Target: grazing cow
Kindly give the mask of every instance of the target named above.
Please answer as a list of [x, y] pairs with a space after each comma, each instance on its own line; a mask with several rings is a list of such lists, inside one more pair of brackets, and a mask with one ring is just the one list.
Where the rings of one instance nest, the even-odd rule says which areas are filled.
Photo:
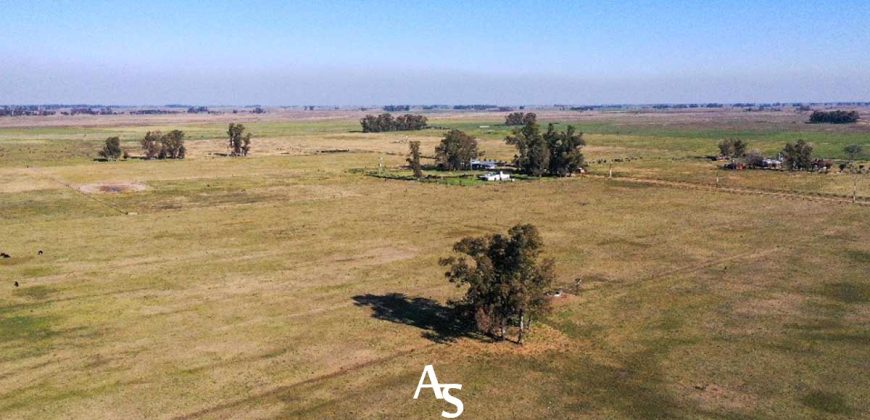
[[38, 253], [38, 255], [43, 255], [43, 251], [41, 250], [39, 250]]
[[0, 257], [5, 258], [3, 259], [10, 258], [12, 257], [8, 254], [4, 252], [2, 253], [0, 253]]
[[15, 280], [14, 285], [16, 288], [19, 287], [19, 283], [16, 281]]

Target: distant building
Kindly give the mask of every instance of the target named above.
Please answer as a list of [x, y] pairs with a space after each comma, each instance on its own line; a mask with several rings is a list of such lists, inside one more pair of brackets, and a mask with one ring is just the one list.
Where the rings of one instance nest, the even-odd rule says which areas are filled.
[[469, 163], [472, 170], [487, 170], [491, 171], [497, 168], [497, 161], [489, 161], [473, 160]]
[[510, 175], [500, 171], [498, 173], [492, 172], [484, 174], [479, 176], [479, 179], [487, 181], [512, 181]]

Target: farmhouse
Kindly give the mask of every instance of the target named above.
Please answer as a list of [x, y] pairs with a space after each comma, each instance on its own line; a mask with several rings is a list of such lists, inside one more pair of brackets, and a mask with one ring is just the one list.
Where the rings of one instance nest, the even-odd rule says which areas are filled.
[[479, 179], [487, 181], [512, 181], [510, 175], [500, 171], [498, 173], [492, 172], [487, 173], [479, 176]]
[[495, 170], [497, 167], [497, 161], [487, 160], [482, 161], [480, 160], [473, 160], [469, 163], [472, 170]]

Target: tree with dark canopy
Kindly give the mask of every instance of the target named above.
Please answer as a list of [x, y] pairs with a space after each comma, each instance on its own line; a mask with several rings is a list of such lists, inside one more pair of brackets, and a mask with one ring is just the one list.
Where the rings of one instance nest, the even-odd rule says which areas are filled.
[[549, 124], [547, 133], [543, 134], [549, 150], [550, 157], [549, 160], [548, 173], [553, 176], [565, 177], [575, 172], [584, 165], [584, 156], [580, 150], [586, 143], [582, 136], [582, 133], [576, 134], [573, 126], [568, 126], [566, 131], [559, 132], [555, 131], [553, 124]]
[[859, 115], [857, 111], [849, 111], [836, 110], [832, 111], [815, 111], [811, 114], [809, 123], [820, 123], [843, 124], [854, 123], [859, 120]]
[[549, 299], [547, 295], [555, 279], [554, 261], [550, 259], [538, 261], [544, 243], [538, 231], [532, 224], [516, 225], [509, 229], [507, 235], [498, 234], [479, 237], [467, 237], [456, 243], [452, 249], [463, 256], [452, 256], [440, 259], [440, 265], [450, 267], [445, 275], [451, 283], [468, 288], [462, 302], [468, 310], [466, 316], [473, 316], [478, 329], [487, 334], [504, 339], [508, 325], [518, 326], [518, 342], [522, 343], [534, 320], [546, 314], [549, 309]]
[[786, 144], [782, 152], [783, 160], [783, 164], [786, 169], [794, 171], [797, 170], [811, 170], [813, 163], [813, 146], [805, 141], [806, 140], [798, 139], [794, 145], [790, 142]]
[[230, 152], [230, 156], [247, 156], [250, 149], [251, 139], [252, 135], [250, 132], [245, 133], [246, 128], [240, 123], [230, 123], [227, 132], [229, 140], [228, 145]]
[[536, 122], [536, 114], [534, 113], [512, 112], [506, 116], [505, 121], [505, 125], [510, 126], [525, 125], [531, 122], [532, 123]]
[[183, 131], [179, 130], [173, 130], [160, 137], [161, 148], [157, 158], [164, 159], [184, 159], [186, 152], [186, 148], [184, 144], [184, 139], [185, 135]]
[[401, 131], [420, 130], [427, 127], [427, 119], [424, 115], [405, 114], [395, 118], [389, 113], [384, 113], [377, 116], [367, 115], [360, 120], [362, 131], [367, 133], [372, 132], [380, 132]]
[[422, 178], [423, 176], [420, 160], [420, 141], [409, 141], [409, 156], [407, 160], [414, 174], [414, 177], [418, 179]]
[[513, 135], [506, 137], [505, 141], [509, 144], [515, 146], [517, 150], [514, 164], [524, 173], [534, 176], [550, 175], [555, 176], [567, 176], [576, 171], [584, 164], [584, 157], [580, 149], [586, 144], [581, 133], [575, 133], [574, 126], [568, 126], [566, 131], [556, 131], [553, 123], [549, 124], [547, 132], [541, 135], [539, 124], [533, 122], [529, 122], [521, 128], [514, 130]]
[[481, 154], [478, 150], [478, 143], [475, 138], [459, 130], [454, 129], [448, 132], [435, 149], [436, 159], [439, 168], [443, 170], [463, 170], [469, 168], [471, 160], [478, 158]]
[[99, 155], [104, 158], [108, 160], [116, 160], [120, 158], [123, 152], [120, 146], [120, 141], [119, 137], [110, 137], [105, 140], [104, 147], [99, 151]]

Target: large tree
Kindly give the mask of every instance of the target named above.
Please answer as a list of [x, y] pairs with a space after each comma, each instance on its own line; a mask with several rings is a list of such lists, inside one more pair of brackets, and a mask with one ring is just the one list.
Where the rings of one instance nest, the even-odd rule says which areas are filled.
[[555, 279], [554, 263], [552, 259], [538, 260], [544, 243], [538, 231], [533, 225], [524, 224], [511, 227], [506, 235], [498, 234], [479, 237], [467, 237], [456, 243], [453, 248], [455, 252], [464, 255], [442, 258], [439, 263], [450, 268], [445, 274], [449, 281], [459, 286], [468, 286], [463, 301], [481, 331], [490, 335], [505, 338], [507, 326], [514, 325], [518, 327], [518, 342], [522, 343], [527, 332], [531, 328], [532, 320], [544, 315], [549, 309], [549, 299], [547, 295]]
[[148, 131], [144, 137], [140, 142], [143, 149], [145, 159], [153, 159], [159, 157], [161, 149], [161, 143], [162, 133], [159, 131]]
[[516, 147], [515, 164], [523, 173], [535, 176], [549, 175], [556, 176], [567, 176], [579, 169], [584, 163], [584, 158], [580, 149], [586, 144], [581, 133], [576, 133], [574, 127], [568, 126], [566, 131], [556, 131], [553, 123], [549, 124], [547, 132], [542, 134], [538, 123], [530, 122], [520, 128], [514, 130], [513, 135], [506, 137], [505, 141]]
[[183, 131], [179, 130], [173, 130], [160, 137], [161, 148], [158, 157], [161, 159], [183, 159], [186, 154], [186, 148], [184, 144], [184, 139], [185, 135]]
[[250, 149], [251, 139], [252, 135], [250, 132], [246, 133], [246, 129], [242, 123], [230, 123], [227, 132], [229, 140], [228, 145], [230, 152], [230, 156], [246, 156]]
[[478, 144], [475, 138], [459, 130], [454, 129], [447, 133], [435, 150], [437, 165], [444, 170], [460, 170], [469, 168], [471, 160], [479, 157]]
[[547, 133], [545, 133], [544, 138], [547, 144], [550, 156], [549, 161], [548, 171], [550, 175], [565, 177], [575, 172], [584, 165], [584, 157], [580, 149], [586, 144], [581, 133], [575, 133], [574, 126], [568, 126], [566, 131], [556, 131], [553, 124], [549, 124]]
[[422, 178], [423, 176], [420, 160], [420, 141], [409, 141], [409, 156], [407, 160], [414, 174], [414, 177], [418, 179]]
[[505, 125], [512, 126], [524, 125], [536, 122], [536, 114], [534, 113], [512, 112], [505, 117]]
[[811, 170], [813, 163], [813, 146], [804, 140], [800, 139], [793, 144], [790, 142], [786, 144], [782, 152], [783, 159], [783, 163], [786, 169], [791, 170]]
[[99, 155], [104, 158], [108, 160], [115, 160], [119, 159], [123, 155], [123, 151], [120, 146], [120, 141], [119, 137], [110, 137], [105, 140], [104, 147], [99, 151]]

